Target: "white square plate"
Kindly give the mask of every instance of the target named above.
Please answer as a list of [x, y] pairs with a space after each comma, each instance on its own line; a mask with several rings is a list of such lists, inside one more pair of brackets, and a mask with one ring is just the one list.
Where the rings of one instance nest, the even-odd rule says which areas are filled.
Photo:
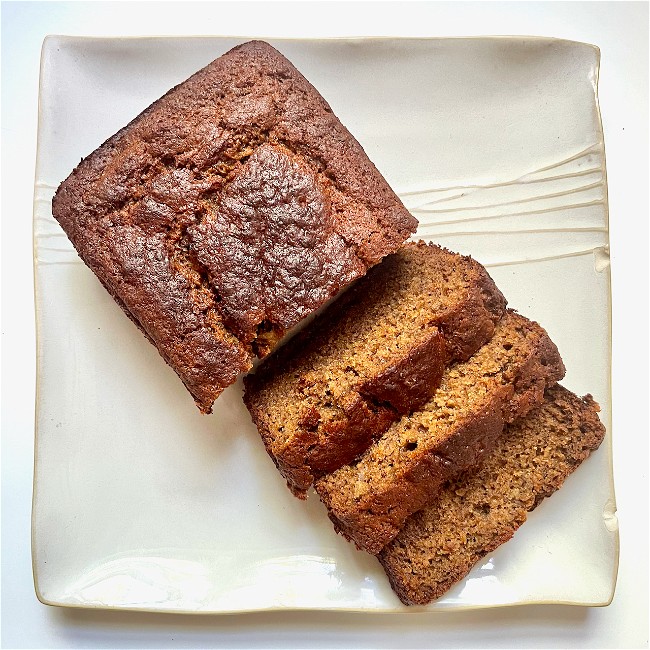
[[[245, 38], [94, 39], [49, 37], [43, 47], [34, 224], [38, 354], [37, 425], [33, 523], [33, 553], [37, 594], [46, 603], [69, 606], [217, 613], [286, 608], [404, 612], [375, 558], [359, 552], [335, 534], [314, 494], [304, 503], [292, 497], [266, 454], [241, 399], [241, 380], [220, 397], [211, 416], [201, 416], [180, 382], [86, 268], [50, 214], [53, 191], [79, 161], [164, 92]], [[578, 393], [591, 392], [602, 407], [602, 420], [610, 430], [610, 297], [606, 190], [603, 139], [597, 105], [598, 50], [592, 46], [550, 39], [484, 38], [476, 39], [368, 39], [272, 41], [322, 93], [421, 223], [419, 234], [484, 262], [513, 307], [544, 324], [563, 355], [568, 370], [564, 385]], [[476, 566], [470, 575], [426, 610], [440, 610], [531, 603], [607, 604], [613, 595], [618, 557], [609, 432], [605, 443], [567, 482], [563, 489], [539, 507], [512, 540]]]

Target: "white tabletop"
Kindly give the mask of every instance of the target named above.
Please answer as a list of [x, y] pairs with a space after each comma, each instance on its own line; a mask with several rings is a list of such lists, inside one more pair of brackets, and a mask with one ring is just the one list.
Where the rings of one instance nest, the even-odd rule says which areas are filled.
[[[345, 3], [257, 4], [167, 3], [50, 3], [2, 4], [2, 308], [2, 452], [2, 648], [249, 647], [480, 647], [648, 647], [648, 372], [648, 120], [648, 3]], [[621, 536], [621, 555], [618, 587], [611, 606], [599, 609], [556, 606], [530, 606], [448, 614], [383, 615], [297, 612], [192, 617], [188, 616], [48, 608], [38, 602], [33, 591], [30, 545], [35, 355], [32, 276], [31, 221], [37, 120], [38, 70], [41, 42], [46, 34], [108, 36], [217, 34], [256, 37], [542, 35], [589, 42], [601, 47], [600, 97], [605, 136], [609, 189], [613, 299], [613, 417], [614, 467]]]

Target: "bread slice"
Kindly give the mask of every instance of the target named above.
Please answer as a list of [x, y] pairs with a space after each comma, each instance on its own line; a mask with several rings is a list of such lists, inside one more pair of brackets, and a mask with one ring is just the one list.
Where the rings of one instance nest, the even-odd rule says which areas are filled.
[[255, 374], [245, 378], [245, 401], [269, 453], [296, 495], [303, 497], [315, 478], [347, 464], [366, 449], [395, 420], [426, 402], [437, 387], [445, 366], [452, 361], [465, 360], [492, 336], [496, 323], [505, 312], [505, 300], [483, 267], [473, 260], [420, 241], [408, 244], [379, 264], [300, 334], [262, 364]]
[[53, 213], [86, 264], [177, 373], [203, 412], [210, 412], [213, 400], [243, 372], [250, 370], [254, 356], [264, 356], [286, 332], [403, 243], [418, 225], [320, 94], [287, 59], [265, 42], [253, 41], [232, 49], [160, 98], [85, 159], [59, 187], [52, 203]]
[[378, 556], [394, 590], [405, 605], [425, 604], [440, 597], [454, 584], [463, 578], [480, 559], [511, 538], [530, 512], [545, 498], [560, 488], [565, 480], [602, 442], [606, 431], [598, 418], [598, 406], [589, 395], [581, 399], [561, 386], [557, 385], [547, 390], [543, 404], [507, 428], [494, 451], [487, 457], [478, 472], [464, 474], [446, 485], [443, 491], [425, 508], [409, 518], [401, 532]]
[[396, 536], [408, 517], [425, 506], [450, 478], [478, 463], [494, 446], [505, 425], [524, 415], [542, 401], [545, 389], [563, 377], [564, 367], [556, 347], [541, 326], [509, 310], [498, 324], [492, 338], [469, 361], [455, 365], [445, 372], [440, 386], [431, 399], [419, 410], [400, 419], [355, 462], [317, 480], [315, 487], [338, 531], [362, 549], [375, 554]]

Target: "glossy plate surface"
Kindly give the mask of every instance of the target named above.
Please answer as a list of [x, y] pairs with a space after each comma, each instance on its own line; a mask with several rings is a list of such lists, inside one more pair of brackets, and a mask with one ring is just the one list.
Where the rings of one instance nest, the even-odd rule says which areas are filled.
[[[79, 161], [164, 92], [245, 38], [92, 39], [49, 37], [43, 48], [34, 225], [38, 350], [37, 429], [32, 551], [40, 599], [56, 605], [212, 613], [287, 608], [404, 612], [375, 559], [357, 551], [334, 532], [318, 499], [312, 494], [305, 504], [292, 497], [266, 454], [241, 400], [241, 380], [222, 394], [211, 416], [201, 416], [179, 381], [86, 268], [50, 214], [55, 188]], [[610, 459], [610, 300], [607, 200], [603, 140], [597, 104], [598, 51], [593, 46], [549, 39], [487, 38], [483, 39], [272, 41], [325, 97], [421, 223], [418, 235], [483, 261], [512, 306], [543, 324], [559, 347], [568, 369], [564, 385], [580, 395], [590, 391], [601, 405], [608, 436], [602, 447], [567, 481], [563, 489], [539, 507], [512, 540], [475, 567], [471, 574], [426, 611], [532, 603], [606, 604], [613, 594], [618, 557], [618, 537]]]

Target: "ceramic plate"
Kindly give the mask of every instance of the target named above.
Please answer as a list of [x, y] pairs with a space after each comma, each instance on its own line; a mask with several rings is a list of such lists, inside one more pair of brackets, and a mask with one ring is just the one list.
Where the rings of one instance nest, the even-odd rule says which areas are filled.
[[[371, 611], [404, 611], [375, 559], [356, 550], [334, 532], [318, 499], [312, 494], [306, 503], [292, 497], [270, 461], [241, 401], [242, 381], [223, 392], [210, 416], [201, 416], [182, 384], [85, 267], [50, 214], [53, 191], [81, 159], [171, 87], [245, 38], [92, 39], [49, 37], [43, 47], [34, 224], [38, 354], [37, 425], [33, 525], [33, 554], [37, 594], [46, 603], [69, 606], [217, 613], [287, 608]], [[438, 610], [532, 603], [607, 604], [613, 595], [617, 563], [618, 541], [610, 458], [610, 301], [607, 200], [602, 130], [597, 105], [598, 49], [588, 45], [545, 38], [285, 40], [271, 42], [318, 88], [420, 222], [418, 235], [483, 261], [513, 307], [544, 325], [559, 347], [568, 370], [564, 385], [578, 393], [591, 392], [600, 404], [609, 438], [567, 482], [563, 489], [539, 507], [512, 540], [478, 564], [469, 576], [426, 610]]]

